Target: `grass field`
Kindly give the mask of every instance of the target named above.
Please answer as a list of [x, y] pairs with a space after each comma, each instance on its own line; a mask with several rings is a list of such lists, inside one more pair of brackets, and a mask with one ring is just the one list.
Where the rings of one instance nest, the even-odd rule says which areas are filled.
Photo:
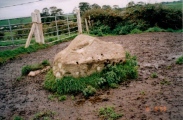
[[[10, 19], [10, 24], [23, 24], [28, 23], [32, 21], [31, 18], [32, 17], [26, 17], [24, 18], [20, 18]], [[5, 20], [0, 20], [0, 26], [8, 25], [8, 20], [7, 19]]]
[[169, 2], [162, 4], [168, 7], [173, 9], [177, 9], [181, 10], [183, 7], [183, 1], [179, 1], [175, 2]]

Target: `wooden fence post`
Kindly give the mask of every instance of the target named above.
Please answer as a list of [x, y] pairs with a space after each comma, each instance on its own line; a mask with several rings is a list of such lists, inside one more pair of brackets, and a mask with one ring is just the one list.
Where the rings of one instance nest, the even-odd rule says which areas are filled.
[[35, 10], [34, 12], [35, 12], [37, 20], [37, 30], [38, 32], [39, 38], [38, 41], [39, 39], [38, 43], [44, 44], [45, 43], [44, 40], [43, 31], [42, 27], [41, 18], [39, 10]]
[[86, 17], [85, 19], [85, 23], [87, 32], [89, 33], [88, 23]]
[[78, 9], [76, 9], [77, 17], [78, 30], [79, 34], [82, 34], [82, 27], [81, 23], [80, 10]]
[[33, 22], [30, 33], [29, 34], [28, 38], [26, 42], [25, 48], [27, 48], [30, 44], [31, 39], [33, 34], [34, 34], [35, 38], [35, 41], [40, 44], [40, 43], [43, 44], [45, 43], [44, 40], [43, 32], [41, 20], [40, 14], [39, 10], [36, 10], [31, 14], [32, 18], [32, 24]]

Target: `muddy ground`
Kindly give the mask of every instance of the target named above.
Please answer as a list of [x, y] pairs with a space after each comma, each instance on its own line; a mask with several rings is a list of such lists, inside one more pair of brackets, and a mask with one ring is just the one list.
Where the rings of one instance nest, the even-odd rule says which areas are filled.
[[[73, 101], [69, 95], [66, 101], [61, 102], [56, 99], [49, 101], [48, 96], [52, 94], [43, 88], [44, 74], [42, 74], [33, 78], [27, 77], [19, 81], [15, 79], [21, 75], [21, 70], [22, 66], [30, 64], [38, 63], [46, 59], [52, 62], [55, 54], [67, 47], [70, 42], [66, 42], [34, 53], [23, 55], [16, 59], [11, 61], [4, 65], [0, 66], [0, 120], [12, 120], [15, 115], [21, 116], [26, 120], [32, 119], [34, 115], [39, 112], [50, 111], [54, 111], [55, 115], [51, 119], [66, 120], [96, 120], [101, 119], [98, 115], [98, 109], [105, 106], [113, 106], [118, 113], [122, 113], [124, 115], [119, 119], [124, 120], [183, 120], [183, 65], [179, 65], [175, 64], [176, 59], [183, 54], [183, 33], [142, 33], [144, 34], [100, 37], [103, 41], [108, 41], [120, 44], [133, 55], [137, 56], [139, 68], [139, 75], [138, 79], [134, 80], [129, 83], [121, 84], [119, 88], [102, 91], [99, 91], [96, 96], [86, 100], [80, 95], [75, 97]], [[150, 78], [153, 72], [157, 72], [158, 78]]]

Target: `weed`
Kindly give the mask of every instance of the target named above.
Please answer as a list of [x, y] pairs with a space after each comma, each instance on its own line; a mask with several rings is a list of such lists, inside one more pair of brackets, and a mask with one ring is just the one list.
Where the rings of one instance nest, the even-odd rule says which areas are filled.
[[15, 120], [23, 120], [23, 118], [19, 116], [16, 116], [12, 119]]
[[46, 120], [52, 120], [54, 115], [55, 115], [55, 112], [49, 111], [46, 111], [42, 112], [36, 113], [32, 120], [43, 120], [41, 119]]
[[86, 86], [88, 87], [84, 89], [83, 92], [84, 96], [87, 97], [92, 96], [96, 93], [96, 89], [91, 86]]
[[112, 88], [118, 88], [119, 87], [118, 84], [114, 83], [112, 83], [108, 85]]
[[74, 100], [75, 100], [75, 98], [72, 94], [71, 99]]
[[181, 65], [182, 63], [183, 65], [183, 55], [181, 56], [178, 58], [177, 57], [176, 64], [177, 64]]
[[123, 116], [122, 114], [119, 114], [115, 112], [113, 107], [103, 107], [99, 109], [99, 115], [102, 119], [109, 120], [116, 120]]
[[53, 95], [48, 95], [48, 99], [52, 101], [54, 100], [55, 96]]
[[157, 72], [156, 74], [155, 72], [151, 74], [151, 78], [158, 78]]
[[145, 91], [141, 91], [140, 94], [141, 95], [145, 95]]
[[65, 95], [63, 95], [57, 98], [59, 99], [57, 100], [61, 101], [65, 101], [67, 98], [67, 96]]
[[171, 84], [170, 81], [165, 80], [167, 79], [164, 79], [159, 83], [162, 85], [170, 85]]
[[22, 76], [20, 76], [16, 78], [16, 82], [17, 80], [18, 82], [22, 80], [23, 79], [25, 78]]
[[50, 64], [48, 60], [43, 60], [41, 64], [44, 66], [50, 66]]

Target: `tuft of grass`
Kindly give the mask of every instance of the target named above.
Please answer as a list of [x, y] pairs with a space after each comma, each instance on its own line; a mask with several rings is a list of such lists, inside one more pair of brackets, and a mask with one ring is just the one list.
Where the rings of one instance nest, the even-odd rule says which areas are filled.
[[145, 91], [141, 91], [140, 94], [141, 95], [145, 95]]
[[177, 64], [181, 65], [182, 63], [183, 65], [183, 55], [181, 56], [178, 58], [177, 57], [176, 64]]
[[111, 83], [109, 86], [112, 88], [118, 88], [119, 86], [119, 85], [115, 83]]
[[15, 120], [23, 120], [23, 118], [19, 116], [16, 116], [12, 119]]
[[165, 80], [167, 79], [164, 79], [159, 83], [162, 85], [170, 85], [171, 84], [170, 81]]
[[20, 76], [16, 78], [16, 82], [17, 80], [18, 82], [22, 80], [23, 79], [25, 78], [22, 76]]
[[43, 111], [45, 112], [40, 112], [36, 113], [32, 120], [52, 120], [55, 114], [55, 112], [51, 111]]
[[53, 95], [48, 95], [48, 99], [52, 101], [54, 100], [55, 96]]
[[135, 56], [132, 56], [128, 53], [126, 53], [126, 61], [123, 63], [119, 63], [115, 65], [108, 64], [100, 73], [94, 73], [89, 76], [84, 77], [76, 78], [70, 76], [64, 77], [60, 79], [55, 77], [52, 70], [48, 71], [45, 77], [44, 86], [44, 88], [51, 91], [61, 95], [68, 94], [73, 94], [82, 93], [86, 96], [89, 96], [95, 93], [95, 89], [99, 89], [105, 87], [105, 86], [114, 87], [114, 88], [118, 86], [117, 85], [129, 79], [135, 79], [138, 77], [138, 73], [137, 68], [138, 70], [136, 58]]
[[106, 107], [101, 107], [99, 110], [99, 115], [102, 119], [107, 120], [116, 120], [123, 116], [124, 115], [115, 112], [113, 107], [108, 107], [110, 106]]
[[63, 95], [57, 98], [59, 99], [57, 100], [61, 101], [65, 101], [67, 98], [67, 96], [65, 95]]
[[86, 86], [88, 87], [84, 89], [83, 92], [84, 96], [87, 97], [92, 96], [96, 93], [96, 89], [93, 87], [89, 85], [90, 86]]
[[75, 98], [72, 94], [71, 99], [74, 100], [75, 100]]
[[50, 64], [48, 60], [43, 60], [41, 64], [44, 66], [50, 66]]
[[131, 31], [129, 32], [132, 34], [138, 34], [142, 33], [142, 31], [136, 28]]
[[156, 74], [155, 72], [151, 74], [151, 78], [158, 78], [157, 72]]
[[167, 31], [158, 27], [153, 27], [148, 29], [147, 28], [146, 32], [164, 32]]
[[37, 70], [42, 69], [46, 66], [50, 65], [49, 61], [45, 60], [43, 60], [42, 63], [38, 64], [28, 65], [23, 66], [22, 71], [21, 69], [22, 76], [24, 76], [28, 74], [29, 74], [30, 71], [34, 71]]

